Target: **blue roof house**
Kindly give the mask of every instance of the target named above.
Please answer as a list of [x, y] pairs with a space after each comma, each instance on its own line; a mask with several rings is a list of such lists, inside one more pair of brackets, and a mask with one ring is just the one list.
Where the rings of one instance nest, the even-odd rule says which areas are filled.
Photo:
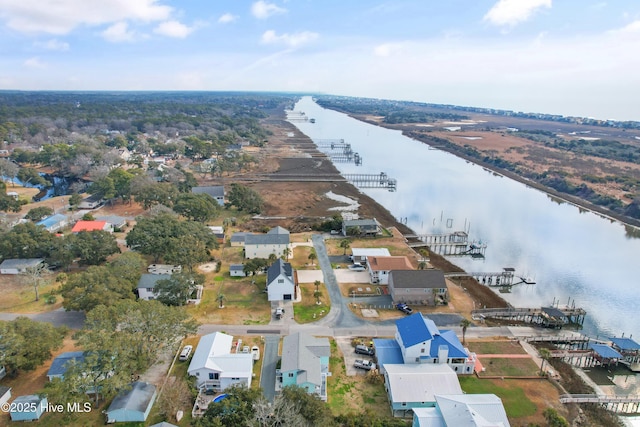
[[298, 386], [306, 389], [309, 394], [317, 394], [322, 400], [327, 401], [327, 377], [330, 376], [329, 368], [330, 345], [327, 338], [319, 338], [301, 333], [295, 333], [285, 337], [283, 340], [281, 369], [277, 376], [280, 381], [276, 381], [277, 389], [289, 386]]
[[48, 379], [51, 381], [55, 378], [63, 378], [65, 373], [69, 368], [75, 364], [80, 364], [84, 363], [85, 357], [85, 353], [82, 351], [78, 351], [74, 352], [66, 352], [61, 354], [54, 359], [49, 370], [47, 374]]
[[[476, 360], [476, 355], [465, 349], [453, 331], [449, 330], [440, 331], [433, 321], [420, 313], [416, 313], [396, 321], [396, 327], [395, 340], [399, 348], [404, 364], [429, 363], [448, 364], [457, 374], [472, 374]], [[384, 365], [385, 361], [379, 358], [379, 364]], [[390, 349], [385, 351], [390, 353]], [[378, 354], [378, 348], [375, 353]]]
[[32, 395], [22, 395], [24, 396], [19, 396], [12, 402], [10, 416], [12, 421], [32, 421], [37, 420], [47, 411], [48, 403], [46, 396]]
[[53, 233], [67, 226], [70, 223], [66, 215], [60, 214], [55, 214], [40, 221], [35, 224], [38, 226], [42, 226], [48, 231]]
[[131, 385], [131, 389], [121, 391], [114, 399], [105, 413], [107, 418], [107, 423], [124, 422], [145, 422], [148, 416], [157, 396], [156, 387], [152, 384], [144, 382], [135, 382]]

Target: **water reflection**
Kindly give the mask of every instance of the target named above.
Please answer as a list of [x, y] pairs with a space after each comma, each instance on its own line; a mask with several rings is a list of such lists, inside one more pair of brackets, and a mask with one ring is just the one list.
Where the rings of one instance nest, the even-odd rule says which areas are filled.
[[514, 267], [518, 274], [535, 278], [536, 285], [514, 287], [511, 294], [501, 294], [515, 306], [528, 307], [570, 302], [588, 311], [584, 332], [601, 336], [640, 335], [636, 305], [640, 303], [640, 240], [628, 238], [640, 233], [620, 224], [570, 204], [444, 152], [430, 149], [427, 145], [403, 136], [398, 132], [360, 122], [343, 114], [321, 108], [309, 98], [303, 98], [295, 108], [316, 119], [316, 123], [294, 123], [302, 132], [315, 139], [344, 139], [363, 157], [363, 166], [339, 163], [335, 166], [343, 173], [385, 173], [398, 181], [397, 192], [389, 192], [378, 189], [362, 189], [418, 233], [430, 233], [468, 229], [471, 240], [480, 240], [488, 245], [485, 260], [457, 257], [450, 260], [468, 271], [499, 271], [504, 267]]

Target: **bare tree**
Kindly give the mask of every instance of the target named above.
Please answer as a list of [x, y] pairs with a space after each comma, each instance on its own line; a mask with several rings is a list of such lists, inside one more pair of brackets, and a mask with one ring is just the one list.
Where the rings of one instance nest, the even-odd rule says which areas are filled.
[[43, 282], [47, 280], [47, 276], [51, 273], [50, 272], [46, 263], [43, 262], [33, 267], [27, 267], [23, 273], [21, 273], [26, 283], [33, 286], [35, 294], [35, 301], [39, 301], [39, 289]]
[[190, 406], [190, 393], [184, 378], [173, 377], [169, 377], [163, 387], [160, 395], [158, 399], [160, 407], [160, 412], [171, 421], [177, 422], [176, 415], [179, 410], [184, 410]]

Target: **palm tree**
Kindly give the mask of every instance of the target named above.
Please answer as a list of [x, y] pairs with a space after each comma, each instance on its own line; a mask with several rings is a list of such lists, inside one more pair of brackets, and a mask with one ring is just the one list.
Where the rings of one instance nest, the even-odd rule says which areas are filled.
[[313, 266], [316, 259], [317, 259], [317, 255], [316, 255], [315, 251], [312, 250], [308, 256], [308, 258], [311, 262]]
[[223, 301], [227, 299], [226, 298], [223, 293], [219, 293], [216, 298], [219, 304], [219, 308], [224, 308]]
[[471, 323], [468, 319], [464, 318], [463, 318], [460, 323], [460, 325], [462, 328], [462, 336], [463, 338], [462, 343], [464, 346], [465, 342], [467, 328], [471, 325]]
[[289, 257], [291, 253], [291, 249], [287, 246], [283, 251], [282, 255], [282, 259], [286, 261]]
[[346, 251], [349, 247], [350, 249], [350, 240], [348, 239], [342, 239], [339, 244], [339, 247], [344, 249], [343, 255], [346, 255]]
[[544, 375], [544, 368], [545, 362], [549, 360], [551, 357], [551, 353], [549, 349], [545, 348], [540, 348], [538, 351], [539, 355], [542, 359], [540, 375]]

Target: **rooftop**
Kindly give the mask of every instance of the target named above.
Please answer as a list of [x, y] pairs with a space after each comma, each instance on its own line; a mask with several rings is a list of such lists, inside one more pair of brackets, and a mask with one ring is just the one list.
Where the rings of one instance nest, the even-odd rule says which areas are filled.
[[436, 269], [428, 269], [426, 270], [395, 270], [391, 271], [390, 276], [393, 279], [393, 288], [413, 288], [438, 289], [447, 288], [443, 271]]
[[413, 268], [406, 256], [367, 256], [367, 262], [371, 270], [378, 271], [403, 270], [413, 270]]
[[80, 220], [74, 225], [71, 231], [75, 233], [83, 231], [97, 231], [104, 230], [105, 226], [106, 226], [107, 222], [103, 220], [99, 221], [92, 221]]

